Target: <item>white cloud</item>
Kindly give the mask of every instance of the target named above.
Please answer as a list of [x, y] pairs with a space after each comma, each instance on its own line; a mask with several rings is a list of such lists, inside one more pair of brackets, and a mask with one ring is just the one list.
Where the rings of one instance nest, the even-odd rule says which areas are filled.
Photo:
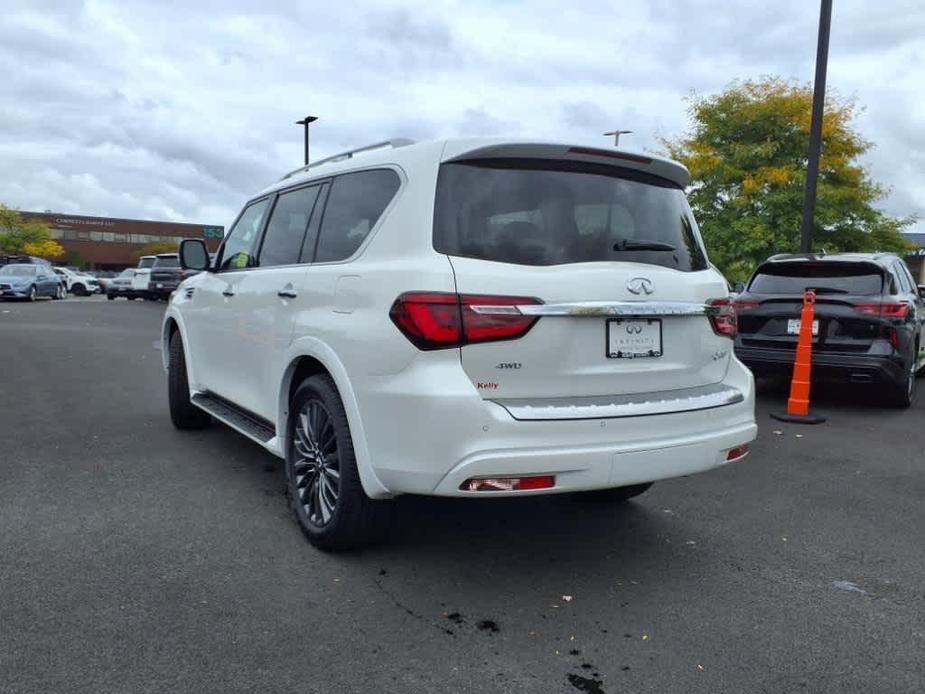
[[[640, 149], [657, 147], [656, 135], [677, 134], [687, 126], [683, 98], [691, 90], [709, 94], [733, 80], [771, 74], [812, 80], [818, 6], [798, 0], [770, 3], [728, 3], [717, 0], [562, 3], [557, 1], [469, 0], [342, 3], [223, 0], [189, 3], [142, 0], [59, 1], [9, 0], [0, 20], [0, 119], [0, 200], [23, 208], [227, 224], [246, 197], [301, 162], [301, 131], [292, 122], [309, 112], [323, 117], [312, 130], [315, 157], [396, 135], [424, 138], [469, 134], [508, 134], [604, 144], [601, 132], [618, 127], [635, 131], [622, 143]], [[875, 178], [894, 189], [884, 208], [897, 215], [925, 214], [922, 182], [925, 178], [925, 108], [919, 98], [925, 53], [925, 5], [904, 0], [873, 5], [859, 0], [837, 2], [832, 33], [829, 84], [866, 106], [856, 124], [877, 146], [867, 157]]]

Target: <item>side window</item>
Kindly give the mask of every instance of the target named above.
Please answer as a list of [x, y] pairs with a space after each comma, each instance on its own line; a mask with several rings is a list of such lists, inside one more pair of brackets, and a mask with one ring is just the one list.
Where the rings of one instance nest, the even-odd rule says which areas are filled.
[[259, 262], [260, 267], [298, 264], [302, 247], [312, 210], [318, 195], [319, 186], [313, 186], [283, 193], [279, 195], [269, 220], [260, 251]]
[[382, 169], [341, 175], [334, 179], [326, 204], [315, 261], [320, 262], [342, 260], [351, 256], [360, 246], [400, 187], [400, 178], [393, 170]]
[[895, 267], [897, 273], [900, 279], [901, 284], [905, 292], [916, 294], [917, 290], [916, 284], [912, 279], [912, 278], [905, 263], [898, 262]]
[[903, 283], [903, 278], [898, 266], [894, 263], [890, 270], [890, 294], [898, 294], [907, 291], [905, 286]]
[[260, 231], [270, 198], [266, 198], [250, 205], [245, 209], [234, 226], [230, 231], [223, 245], [218, 270], [220, 271], [253, 267], [256, 265], [255, 251]]

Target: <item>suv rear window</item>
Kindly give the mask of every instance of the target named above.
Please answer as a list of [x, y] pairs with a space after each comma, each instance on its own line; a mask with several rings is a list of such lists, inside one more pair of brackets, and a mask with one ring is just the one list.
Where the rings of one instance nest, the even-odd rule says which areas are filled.
[[434, 224], [434, 247], [440, 253], [522, 265], [543, 266], [583, 262], [624, 261], [651, 264], [686, 271], [706, 270], [708, 262], [683, 190], [667, 180], [632, 170], [581, 162], [509, 159], [486, 159], [442, 164], [438, 178]]
[[152, 266], [154, 268], [179, 268], [179, 261], [177, 257], [157, 257], [154, 262]]
[[882, 293], [883, 283], [883, 275], [868, 265], [829, 263], [788, 263], [770, 267], [760, 268], [749, 284], [748, 290], [753, 293], [764, 294], [801, 294], [808, 289], [855, 295], [874, 295]]

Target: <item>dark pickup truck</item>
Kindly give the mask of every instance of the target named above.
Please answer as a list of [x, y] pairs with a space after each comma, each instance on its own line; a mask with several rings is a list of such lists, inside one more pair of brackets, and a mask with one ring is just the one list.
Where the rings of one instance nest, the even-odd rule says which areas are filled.
[[147, 293], [147, 297], [154, 300], [167, 299], [170, 295], [185, 278], [196, 272], [181, 269], [177, 252], [157, 255], [151, 268]]

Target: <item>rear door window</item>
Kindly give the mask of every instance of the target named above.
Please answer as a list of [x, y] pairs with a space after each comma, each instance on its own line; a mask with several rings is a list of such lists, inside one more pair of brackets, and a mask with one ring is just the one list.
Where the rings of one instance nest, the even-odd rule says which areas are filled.
[[298, 264], [313, 208], [318, 195], [319, 186], [316, 185], [279, 194], [265, 232], [260, 252], [259, 263], [261, 267]]
[[684, 271], [704, 270], [709, 266], [697, 228], [683, 191], [668, 180], [628, 169], [581, 162], [508, 159], [484, 159], [442, 164], [438, 180], [433, 234], [435, 250], [446, 254], [523, 265], [541, 266], [584, 262], [625, 261], [658, 265]]
[[315, 262], [337, 261], [347, 259], [357, 251], [399, 189], [400, 181], [398, 174], [388, 168], [347, 174], [336, 177], [332, 182], [324, 212], [315, 258]]
[[781, 263], [770, 267], [760, 268], [747, 287], [750, 292], [760, 294], [800, 294], [809, 289], [822, 293], [861, 295], [876, 295], [882, 292], [884, 279], [883, 274], [868, 265], [829, 263]]

